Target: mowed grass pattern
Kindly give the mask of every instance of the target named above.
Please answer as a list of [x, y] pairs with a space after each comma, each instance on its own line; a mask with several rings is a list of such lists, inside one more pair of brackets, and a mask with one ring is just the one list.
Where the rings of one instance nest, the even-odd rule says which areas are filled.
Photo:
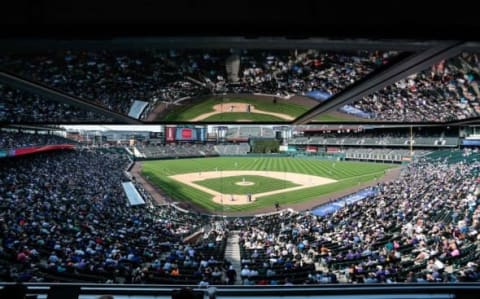
[[267, 157], [220, 157], [218, 158], [205, 158], [147, 161], [143, 162], [142, 174], [172, 197], [180, 201], [188, 201], [205, 208], [212, 212], [221, 213], [222, 206], [213, 202], [209, 194], [169, 178], [168, 176], [183, 173], [230, 170], [280, 171], [314, 175], [333, 179], [339, 182], [263, 197], [248, 205], [224, 206], [224, 210], [233, 212], [252, 211], [261, 207], [271, 207], [277, 200], [280, 204], [291, 203], [296, 203], [311, 200], [320, 196], [355, 186], [382, 176], [386, 169], [395, 167], [398, 165], [362, 162], [345, 162], [284, 157], [273, 158]]
[[[274, 104], [272, 102], [259, 100], [248, 98], [235, 98], [222, 100], [218, 98], [211, 98], [192, 105], [184, 106], [179, 106], [170, 111], [166, 116], [161, 119], [163, 121], [189, 121], [202, 114], [213, 112], [213, 106], [218, 104], [232, 102], [249, 104], [254, 105], [256, 109], [264, 111], [286, 114], [296, 118], [310, 109], [308, 107], [293, 103], [281, 101]], [[241, 119], [256, 121], [286, 121], [284, 120], [270, 115], [260, 114], [235, 112], [237, 113], [224, 112], [226, 113], [216, 114], [202, 121], [204, 122], [213, 121], [234, 121]]]
[[[195, 181], [194, 183], [208, 188], [224, 194], [244, 194], [251, 193], [253, 194], [266, 192], [298, 186], [299, 185], [286, 180], [282, 180], [258, 175], [260, 176], [236, 176], [224, 177], [212, 179], [208, 179], [199, 181]], [[253, 182], [255, 185], [242, 186], [235, 183], [243, 181], [244, 178], [246, 182]]]
[[258, 122], [279, 122], [286, 121], [285, 119], [271, 115], [265, 114], [256, 113], [238, 112], [229, 112], [227, 113], [215, 114], [201, 121], [204, 122], [227, 122], [236, 121], [243, 122], [247, 121]]

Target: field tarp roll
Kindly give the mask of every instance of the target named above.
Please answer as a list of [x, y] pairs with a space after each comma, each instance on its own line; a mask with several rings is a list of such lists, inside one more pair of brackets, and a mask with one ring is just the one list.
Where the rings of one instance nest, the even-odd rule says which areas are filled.
[[129, 116], [136, 119], [139, 119], [143, 112], [145, 110], [149, 103], [147, 102], [135, 100], [130, 109], [128, 115]]
[[323, 90], [313, 90], [311, 91], [306, 93], [305, 95], [316, 100], [321, 101], [325, 101], [331, 97], [332, 96], [330, 93]]
[[130, 206], [141, 205], [145, 204], [145, 202], [132, 182], [124, 182], [123, 181], [122, 186], [127, 197]]

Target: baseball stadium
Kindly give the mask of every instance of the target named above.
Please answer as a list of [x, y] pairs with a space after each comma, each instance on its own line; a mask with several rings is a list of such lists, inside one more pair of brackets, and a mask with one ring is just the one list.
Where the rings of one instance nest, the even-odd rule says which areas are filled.
[[468, 298], [468, 292], [480, 290], [480, 93], [479, 44], [461, 41], [410, 41], [290, 40], [227, 38], [211, 39], [212, 45], [195, 38], [152, 38], [108, 41], [10, 40], [0, 50], [0, 298], [94, 299], [159, 298], [300, 298]]

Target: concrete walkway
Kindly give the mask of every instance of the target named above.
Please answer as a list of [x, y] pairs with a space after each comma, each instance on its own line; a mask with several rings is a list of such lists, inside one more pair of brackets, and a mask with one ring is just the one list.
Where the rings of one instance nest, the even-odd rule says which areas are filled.
[[237, 274], [236, 278], [235, 285], [240, 285], [242, 284], [240, 276], [241, 268], [241, 261], [239, 241], [239, 232], [237, 231], [231, 231], [228, 239], [227, 240], [227, 245], [225, 251], [225, 259], [231, 262], [232, 265]]

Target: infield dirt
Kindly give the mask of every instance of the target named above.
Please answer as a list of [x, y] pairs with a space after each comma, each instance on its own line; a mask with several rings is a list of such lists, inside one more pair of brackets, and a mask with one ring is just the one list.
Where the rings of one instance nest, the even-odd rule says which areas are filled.
[[[256, 201], [259, 197], [271, 195], [323, 185], [336, 182], [336, 180], [331, 179], [318, 176], [287, 172], [265, 171], [210, 171], [208, 172], [200, 172], [181, 174], [170, 176], [170, 178], [210, 194], [212, 195], [212, 200], [218, 204], [231, 205], [240, 205], [247, 204], [251, 201]], [[288, 181], [300, 185], [295, 187], [287, 188], [261, 193], [251, 194], [250, 200], [246, 194], [224, 194], [197, 184], [195, 182], [203, 180], [210, 179], [233, 176], [263, 176]]]

